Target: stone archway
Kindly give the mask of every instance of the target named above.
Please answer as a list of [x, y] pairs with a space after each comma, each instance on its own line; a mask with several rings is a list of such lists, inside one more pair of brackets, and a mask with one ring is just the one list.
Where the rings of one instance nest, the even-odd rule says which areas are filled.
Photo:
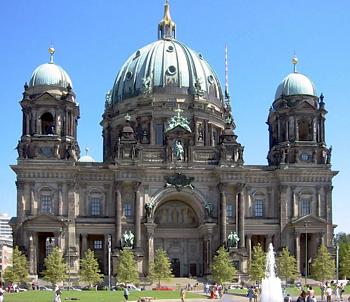
[[154, 212], [154, 222], [156, 226], [154, 230], [154, 240], [153, 247], [154, 251], [159, 248], [165, 249], [172, 264], [174, 277], [195, 276], [199, 276], [203, 275], [203, 233], [200, 226], [204, 223], [204, 200], [191, 190], [177, 191], [171, 188], [167, 188], [157, 196], [154, 201], [155, 207]]

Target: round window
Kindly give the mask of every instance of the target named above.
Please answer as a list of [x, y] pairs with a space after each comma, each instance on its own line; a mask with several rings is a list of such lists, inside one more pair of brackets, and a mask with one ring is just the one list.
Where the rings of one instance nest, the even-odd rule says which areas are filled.
[[170, 44], [167, 48], [168, 53], [169, 52], [173, 52], [174, 51], [174, 47], [171, 45]]
[[131, 73], [133, 72], [129, 71], [126, 73], [126, 79], [129, 80], [131, 79], [133, 74]]
[[211, 84], [215, 83], [214, 82], [214, 77], [211, 75], [209, 75], [208, 78], [208, 82]]
[[135, 57], [133, 58], [135, 58], [139, 57], [141, 53], [139, 49], [135, 54]]
[[172, 65], [168, 67], [167, 72], [168, 74], [173, 75], [176, 73], [176, 67]]

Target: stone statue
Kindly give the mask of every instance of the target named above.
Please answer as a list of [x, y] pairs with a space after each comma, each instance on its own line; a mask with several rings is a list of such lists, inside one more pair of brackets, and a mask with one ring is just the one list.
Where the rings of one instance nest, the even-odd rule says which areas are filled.
[[205, 209], [208, 217], [212, 217], [213, 213], [213, 203], [209, 202], [206, 202], [204, 206]]
[[237, 233], [231, 231], [227, 238], [228, 239], [227, 242], [227, 246], [229, 247], [233, 247], [237, 248], [238, 247], [238, 243], [240, 240], [240, 239]]
[[147, 218], [151, 218], [152, 216], [152, 212], [154, 205], [153, 203], [149, 202], [150, 203], [145, 203], [145, 209]]
[[129, 230], [130, 231], [125, 231], [123, 235], [122, 236], [122, 246], [124, 247], [128, 247], [132, 248], [134, 243], [134, 234]]
[[184, 157], [184, 150], [180, 140], [178, 140], [175, 145], [175, 156], [178, 161], [183, 161]]

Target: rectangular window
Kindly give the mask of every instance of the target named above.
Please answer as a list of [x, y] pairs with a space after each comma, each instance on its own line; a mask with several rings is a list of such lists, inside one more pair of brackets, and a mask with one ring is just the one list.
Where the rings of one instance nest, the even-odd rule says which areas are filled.
[[41, 195], [40, 197], [41, 209], [41, 213], [52, 213], [52, 199], [51, 195]]
[[92, 197], [91, 199], [90, 197], [91, 209], [91, 215], [94, 216], [100, 216], [101, 214], [101, 202], [100, 198]]
[[310, 201], [307, 199], [301, 199], [301, 216], [304, 216], [310, 214]]
[[233, 218], [233, 206], [232, 204], [228, 204], [226, 207], [227, 215], [228, 218]]
[[156, 139], [155, 144], [158, 145], [163, 145], [163, 124], [156, 124], [155, 127], [156, 136], [155, 137]]
[[125, 203], [123, 207], [124, 216], [128, 217], [132, 216], [132, 212], [131, 203]]
[[263, 217], [263, 200], [261, 200], [257, 199], [256, 201], [255, 199], [255, 217]]
[[102, 240], [94, 240], [93, 243], [94, 250], [100, 250], [104, 247], [103, 246]]

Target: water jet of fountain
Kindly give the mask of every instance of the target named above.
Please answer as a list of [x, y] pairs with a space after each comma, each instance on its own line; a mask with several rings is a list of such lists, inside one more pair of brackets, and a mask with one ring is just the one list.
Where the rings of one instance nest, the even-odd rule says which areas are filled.
[[272, 243], [270, 243], [266, 257], [266, 261], [265, 276], [262, 281], [261, 302], [283, 302], [283, 294], [281, 284], [281, 280], [276, 276], [275, 271], [275, 255]]

